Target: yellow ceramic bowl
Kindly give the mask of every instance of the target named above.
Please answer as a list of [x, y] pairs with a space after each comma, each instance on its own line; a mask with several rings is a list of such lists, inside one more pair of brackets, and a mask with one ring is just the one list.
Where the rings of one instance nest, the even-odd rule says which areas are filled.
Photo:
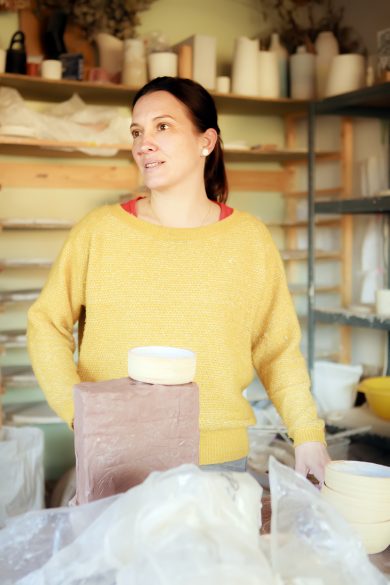
[[368, 404], [370, 408], [377, 416], [386, 420], [390, 420], [390, 376], [368, 378], [359, 384], [358, 389], [361, 392], [365, 393]]
[[375, 554], [384, 551], [390, 544], [390, 521], [386, 521], [388, 522], [372, 523], [366, 524], [349, 522], [350, 525], [360, 537], [367, 553], [370, 554]]
[[336, 491], [346, 495], [361, 498], [375, 499], [382, 504], [386, 502], [390, 502], [390, 467], [362, 461], [333, 461], [326, 466], [325, 471], [325, 482], [326, 486]]
[[348, 522], [367, 523], [372, 523], [390, 521], [390, 501], [382, 503], [375, 498], [373, 498], [368, 495], [360, 498], [348, 495], [334, 490], [323, 484], [321, 491], [322, 497], [334, 507]]

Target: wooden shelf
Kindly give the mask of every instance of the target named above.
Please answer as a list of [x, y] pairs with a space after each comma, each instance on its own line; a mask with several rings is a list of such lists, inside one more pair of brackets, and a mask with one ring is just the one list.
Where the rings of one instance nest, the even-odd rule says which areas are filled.
[[[0, 75], [0, 85], [13, 88], [21, 92], [23, 96], [28, 99], [60, 102], [68, 99], [75, 93], [90, 103], [124, 106], [130, 107], [133, 97], [139, 88], [125, 86], [120, 84], [104, 83], [94, 83], [85, 81], [63, 80], [50, 80], [24, 75], [4, 73]], [[251, 97], [235, 94], [222, 94], [215, 92], [211, 92], [215, 100], [218, 110], [229, 113], [253, 114], [254, 113], [267, 115], [271, 114], [278, 115], [286, 115], [292, 113], [306, 112], [309, 102], [305, 100], [295, 100], [288, 98], [271, 99]]]
[[[28, 155], [37, 155], [37, 148], [40, 155], [53, 156], [53, 152], [62, 156], [70, 156], [74, 157], [75, 153], [80, 155], [91, 156], [95, 155], [101, 156], [104, 151], [111, 150], [118, 151], [114, 154], [104, 155], [103, 156], [109, 157], [119, 156], [127, 158], [131, 158], [131, 148], [130, 138], [128, 144], [116, 143], [118, 144], [98, 144], [94, 142], [62, 141], [49, 140], [43, 139], [0, 135], [0, 152], [4, 154], [8, 153], [13, 154], [23, 149], [23, 154]], [[235, 149], [224, 149], [225, 161], [230, 162], [279, 162], [283, 163], [290, 162], [306, 161], [307, 157], [307, 151], [302, 149]], [[337, 152], [329, 151], [323, 151], [316, 154], [317, 159], [333, 159], [339, 156]], [[91, 155], [85, 153], [81, 153], [80, 149], [86, 149], [91, 150]]]
[[315, 320], [324, 323], [346, 325], [356, 327], [360, 327], [385, 330], [390, 330], [390, 317], [383, 317], [373, 314], [361, 315], [345, 309], [339, 308], [337, 309], [316, 309], [314, 312], [314, 316]]
[[37, 299], [41, 291], [40, 289], [28, 289], [30, 290], [4, 291], [0, 291], [0, 305], [7, 303], [32, 302]]
[[[286, 261], [303, 261], [308, 259], [308, 252], [305, 250], [282, 250], [280, 253], [283, 260]], [[338, 252], [331, 252], [319, 250], [315, 252], [315, 256], [316, 260], [341, 260], [341, 254]]]
[[[318, 286], [314, 289], [316, 294], [326, 294], [341, 293], [341, 286]], [[299, 285], [289, 284], [289, 289], [291, 294], [298, 295], [307, 295], [308, 290], [307, 285]]]
[[53, 262], [52, 260], [44, 259], [0, 259], [0, 271], [8, 269], [14, 269], [37, 268], [42, 268], [47, 269], [51, 267]]
[[37, 385], [37, 381], [30, 366], [6, 366], [1, 368], [1, 383], [2, 387], [7, 388], [22, 388], [29, 387], [33, 385]]
[[[264, 222], [268, 228], [278, 228], [276, 227], [285, 228], [308, 228], [308, 221], [285, 221], [283, 222]], [[332, 227], [339, 226], [341, 222], [341, 218], [333, 218], [331, 219], [317, 220], [314, 225], [319, 228], [326, 227]]]
[[74, 224], [68, 221], [53, 219], [38, 219], [30, 218], [26, 219], [18, 218], [0, 218], [0, 230], [4, 231], [25, 230], [67, 230], [72, 228]]
[[6, 349], [10, 348], [21, 348], [26, 347], [27, 343], [27, 338], [25, 330], [5, 330], [0, 332], [0, 346]]
[[333, 201], [319, 202], [315, 203], [315, 213], [359, 214], [390, 213], [390, 195], [385, 195], [385, 196], [358, 198]]

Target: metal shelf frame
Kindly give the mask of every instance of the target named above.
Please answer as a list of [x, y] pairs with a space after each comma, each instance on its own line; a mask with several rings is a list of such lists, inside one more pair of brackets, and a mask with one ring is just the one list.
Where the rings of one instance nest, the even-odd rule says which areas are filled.
[[[325, 202], [315, 202], [315, 139], [316, 117], [324, 115], [377, 118], [390, 119], [390, 81], [358, 90], [327, 98], [321, 101], [311, 102], [308, 106], [308, 260], [308, 365], [311, 377], [313, 375], [315, 355], [315, 322], [318, 321], [356, 327], [366, 327], [384, 330], [388, 331], [388, 374], [390, 374], [390, 320], [385, 320], [375, 317], [366, 317], [334, 311], [321, 311], [315, 309], [315, 253], [314, 249], [316, 213], [359, 214], [366, 214], [379, 213], [386, 214], [390, 224], [390, 196], [386, 195], [379, 197], [340, 200]], [[388, 286], [390, 289], [390, 269], [387, 275]], [[390, 240], [388, 246], [390, 255]]]

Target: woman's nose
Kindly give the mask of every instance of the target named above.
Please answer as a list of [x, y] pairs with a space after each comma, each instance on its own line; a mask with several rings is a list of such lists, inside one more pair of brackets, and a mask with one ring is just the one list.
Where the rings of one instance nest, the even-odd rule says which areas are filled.
[[139, 144], [137, 149], [139, 153], [152, 152], [156, 150], [156, 146], [154, 142], [150, 139], [146, 137], [145, 136]]

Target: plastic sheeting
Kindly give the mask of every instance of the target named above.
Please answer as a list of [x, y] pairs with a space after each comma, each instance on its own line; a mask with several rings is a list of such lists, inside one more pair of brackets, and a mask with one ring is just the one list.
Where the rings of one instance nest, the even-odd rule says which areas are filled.
[[0, 527], [4, 525], [8, 517], [23, 514], [30, 510], [37, 510], [43, 508], [44, 502], [44, 472], [43, 467], [44, 437], [41, 429], [30, 427], [3, 427], [0, 432]]
[[66, 101], [52, 106], [41, 112], [34, 110], [27, 105], [17, 90], [3, 87], [0, 90], [0, 134], [16, 133], [20, 136], [26, 136], [49, 140], [90, 143], [90, 146], [83, 146], [76, 148], [84, 153], [96, 156], [113, 156], [118, 152], [118, 148], [93, 148], [94, 145], [107, 145], [130, 144], [130, 116], [125, 117], [120, 114], [118, 108], [104, 106], [88, 105], [76, 94]]
[[38, 514], [28, 514], [12, 521], [6, 529], [0, 532], [0, 571], [3, 585], [152, 585], [215, 585], [219, 583], [226, 585], [272, 585], [273, 579], [269, 564], [260, 547], [260, 508], [262, 489], [248, 474], [202, 471], [194, 465], [185, 465], [166, 472], [155, 472], [142, 484], [119, 496], [68, 509], [47, 510]]
[[386, 585], [386, 579], [370, 562], [360, 542], [347, 524], [322, 498], [318, 490], [291, 469], [271, 458], [270, 477], [272, 504], [271, 547], [266, 546], [270, 537], [259, 537], [261, 487], [247, 474], [242, 473], [202, 471], [195, 466], [187, 465], [165, 472], [155, 472], [142, 484], [121, 495], [73, 508], [62, 508], [31, 513], [11, 520], [7, 528], [0, 532], [0, 572], [2, 585], [184, 585], [348, 585], [355, 584]]

